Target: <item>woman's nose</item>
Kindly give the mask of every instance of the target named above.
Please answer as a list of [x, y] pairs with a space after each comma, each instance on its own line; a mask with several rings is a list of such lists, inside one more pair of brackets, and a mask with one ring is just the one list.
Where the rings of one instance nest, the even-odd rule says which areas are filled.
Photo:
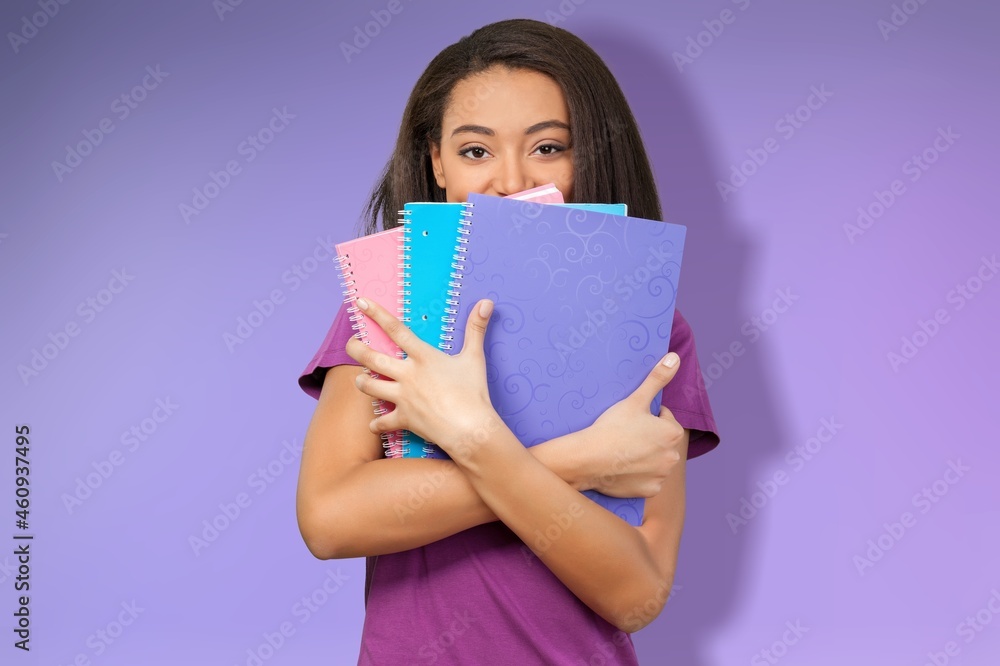
[[507, 196], [531, 188], [530, 178], [521, 162], [514, 157], [503, 158], [502, 163], [498, 165], [494, 177], [494, 189], [499, 196]]

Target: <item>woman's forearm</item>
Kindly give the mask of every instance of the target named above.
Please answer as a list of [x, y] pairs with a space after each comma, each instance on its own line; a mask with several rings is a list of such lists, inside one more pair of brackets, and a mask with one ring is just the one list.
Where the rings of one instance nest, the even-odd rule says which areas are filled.
[[[322, 559], [356, 557], [396, 552], [422, 546], [475, 526], [497, 520], [497, 516], [479, 496], [472, 483], [449, 459], [382, 459], [357, 464], [333, 486], [311, 493], [308, 515], [309, 549]], [[578, 491], [586, 488], [584, 479], [589, 477], [575, 441], [581, 434], [573, 433], [529, 448], [530, 455], [582, 498]]]
[[490, 510], [524, 541], [547, 567], [583, 602], [611, 623], [622, 626], [622, 619], [636, 604], [640, 605], [660, 588], [673, 582], [665, 580], [645, 538], [637, 529], [585, 497], [528, 454], [507, 427], [498, 418], [471, 438], [467, 436], [449, 446], [452, 456], [477, 494]]

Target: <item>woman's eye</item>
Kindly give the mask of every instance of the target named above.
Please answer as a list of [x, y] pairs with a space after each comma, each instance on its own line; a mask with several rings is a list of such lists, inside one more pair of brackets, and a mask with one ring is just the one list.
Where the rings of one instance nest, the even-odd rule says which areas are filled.
[[553, 155], [564, 150], [562, 146], [555, 144], [544, 144], [546, 145], [539, 146], [537, 150], [541, 152], [542, 155]]
[[480, 160], [486, 154], [486, 150], [484, 148], [476, 146], [472, 146], [463, 150], [459, 152], [459, 155], [471, 158], [475, 160]]

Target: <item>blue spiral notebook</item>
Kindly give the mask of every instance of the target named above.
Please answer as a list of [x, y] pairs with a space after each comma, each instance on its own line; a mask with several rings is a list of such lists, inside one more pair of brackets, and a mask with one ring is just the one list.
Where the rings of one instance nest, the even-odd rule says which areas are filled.
[[[465, 324], [472, 307], [482, 298], [491, 298], [496, 306], [486, 333], [487, 377], [492, 405], [523, 445], [528, 447], [590, 426], [608, 407], [633, 392], [668, 351], [686, 228], [682, 225], [600, 212], [534, 204], [471, 193], [461, 222], [460, 239], [456, 248], [445, 346], [455, 353], [463, 346]], [[643, 498], [613, 498], [594, 491], [584, 491], [588, 497], [631, 524], [641, 525], [644, 507]], [[662, 390], [650, 404], [650, 412], [658, 415]]]
[[[403, 227], [403, 321], [423, 341], [443, 349], [450, 343], [450, 334], [443, 333], [443, 323], [455, 304], [450, 285], [454, 268], [454, 255], [462, 224], [465, 203], [415, 202], [405, 204], [399, 220]], [[401, 440], [402, 457], [448, 458], [440, 448], [408, 430], [403, 430]], [[565, 204], [548, 203], [531, 205], [560, 206], [623, 215], [627, 212], [626, 204]]]

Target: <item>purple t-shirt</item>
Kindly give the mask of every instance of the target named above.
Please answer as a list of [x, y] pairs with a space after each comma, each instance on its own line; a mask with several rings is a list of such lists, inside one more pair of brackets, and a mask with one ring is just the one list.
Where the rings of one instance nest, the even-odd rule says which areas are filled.
[[[415, 549], [367, 558], [365, 595], [366, 611], [359, 664], [464, 664], [509, 663], [577, 666], [582, 664], [633, 665], [638, 663], [630, 635], [615, 628], [584, 604], [501, 521], [493, 521]], [[688, 460], [712, 450], [720, 441], [695, 351], [692, 330], [675, 308], [669, 347], [681, 357], [680, 370], [664, 390], [662, 400], [682, 426], [691, 430]], [[326, 370], [338, 364], [358, 365], [344, 350], [353, 330], [342, 306], [323, 342], [299, 378], [301, 388], [318, 400]]]

